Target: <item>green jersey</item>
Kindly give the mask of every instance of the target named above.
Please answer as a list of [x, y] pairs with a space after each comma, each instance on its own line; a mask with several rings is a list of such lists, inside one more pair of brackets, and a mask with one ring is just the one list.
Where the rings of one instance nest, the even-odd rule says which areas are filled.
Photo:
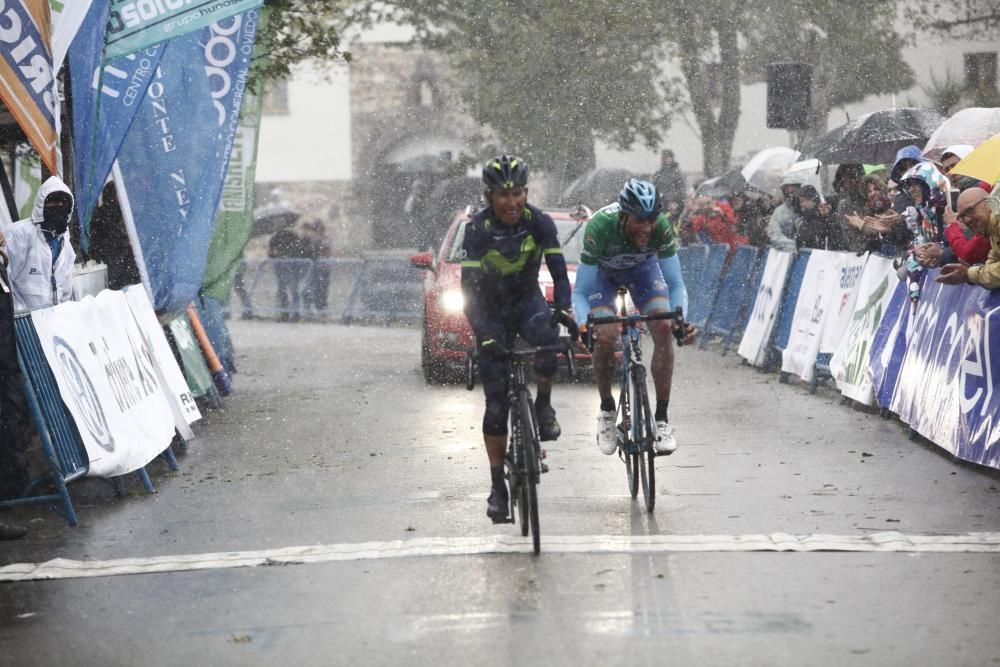
[[581, 262], [585, 264], [596, 265], [609, 270], [623, 270], [630, 269], [654, 257], [661, 259], [668, 258], [676, 254], [677, 246], [672, 226], [664, 214], [658, 215], [648, 248], [637, 248], [628, 243], [624, 237], [619, 216], [619, 203], [613, 203], [594, 213], [588, 222], [584, 234]]

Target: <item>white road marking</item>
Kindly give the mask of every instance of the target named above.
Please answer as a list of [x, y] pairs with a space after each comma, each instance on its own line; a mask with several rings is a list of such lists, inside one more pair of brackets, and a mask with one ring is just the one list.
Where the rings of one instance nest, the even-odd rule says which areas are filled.
[[[329, 562], [434, 556], [459, 556], [531, 552], [531, 539], [507, 534], [477, 537], [430, 538], [278, 548], [267, 550], [83, 561], [59, 558], [41, 563], [17, 563], [0, 567], [0, 582], [64, 579]], [[883, 532], [869, 535], [792, 535], [783, 533], [746, 535], [542, 536], [542, 553], [643, 554], [690, 552], [793, 552], [1000, 553], [1000, 533], [972, 533], [957, 535], [923, 535]]]

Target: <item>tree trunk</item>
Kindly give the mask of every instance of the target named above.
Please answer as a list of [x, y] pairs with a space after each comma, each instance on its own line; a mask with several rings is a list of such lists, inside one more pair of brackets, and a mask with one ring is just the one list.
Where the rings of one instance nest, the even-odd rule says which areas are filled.
[[[693, 35], [679, 37], [681, 69], [686, 81], [694, 115], [701, 133], [703, 153], [703, 169], [706, 176], [720, 176], [729, 166], [735, 133], [740, 114], [741, 100], [739, 74], [739, 51], [735, 23], [722, 17], [712, 26], [719, 43], [719, 91], [713, 90], [709, 70], [700, 58], [707, 46], [698, 43]], [[714, 96], [716, 92], [720, 95], [718, 114], [716, 113]]]

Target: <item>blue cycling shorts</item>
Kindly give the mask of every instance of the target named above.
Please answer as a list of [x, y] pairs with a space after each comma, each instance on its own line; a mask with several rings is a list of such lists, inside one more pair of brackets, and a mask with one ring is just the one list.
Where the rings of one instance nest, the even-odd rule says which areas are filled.
[[641, 264], [630, 269], [614, 271], [600, 268], [597, 275], [597, 289], [588, 298], [589, 305], [596, 316], [608, 316], [616, 313], [615, 301], [618, 286], [625, 285], [637, 310], [645, 316], [657, 310], [670, 311], [669, 290], [656, 258], [652, 257]]

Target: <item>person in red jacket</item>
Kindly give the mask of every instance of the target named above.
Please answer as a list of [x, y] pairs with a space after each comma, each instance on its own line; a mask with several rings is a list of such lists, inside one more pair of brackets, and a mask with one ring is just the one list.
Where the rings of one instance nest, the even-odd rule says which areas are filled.
[[695, 202], [695, 209], [691, 217], [691, 225], [694, 232], [706, 243], [726, 243], [730, 245], [730, 249], [727, 261], [731, 258], [739, 245], [749, 245], [749, 239], [738, 232], [738, 225], [735, 213], [729, 203], [723, 200], [714, 201], [707, 197], [698, 197]]
[[978, 232], [974, 234], [964, 225], [956, 220], [947, 225], [945, 229], [945, 235], [949, 245], [961, 261], [970, 264], [978, 264], [986, 262], [991, 247], [990, 240]]

